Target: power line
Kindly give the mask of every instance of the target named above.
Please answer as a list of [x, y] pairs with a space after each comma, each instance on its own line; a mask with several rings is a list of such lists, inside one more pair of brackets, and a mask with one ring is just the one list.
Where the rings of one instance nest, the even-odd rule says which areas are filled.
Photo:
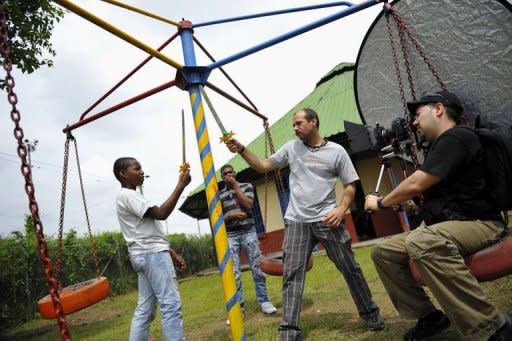
[[[38, 168], [46, 168], [44, 167], [40, 167], [43, 166], [47, 166], [60, 170], [62, 170], [62, 166], [42, 161], [37, 161], [39, 160], [32, 159], [32, 165], [38, 164]], [[0, 155], [3, 155], [16, 158], [16, 160], [5, 159], [5, 158], [0, 157], [0, 160], [9, 161], [7, 162], [17, 163], [19, 162], [18, 155], [9, 153], [3, 152], [0, 151]], [[83, 174], [88, 177], [92, 177], [105, 180], [110, 179], [112, 178], [108, 177], [89, 172], [86, 172], [82, 171]], [[77, 172], [75, 169], [76, 165], [72, 164], [71, 163], [70, 168], [73, 173]]]

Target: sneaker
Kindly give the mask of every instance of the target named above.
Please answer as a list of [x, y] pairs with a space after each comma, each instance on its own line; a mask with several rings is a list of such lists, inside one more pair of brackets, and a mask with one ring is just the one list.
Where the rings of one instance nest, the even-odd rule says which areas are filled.
[[450, 326], [450, 321], [444, 313], [439, 310], [435, 310], [435, 311], [419, 319], [415, 326], [408, 331], [408, 332], [404, 334], [403, 339], [405, 341], [412, 341], [421, 340], [425, 338], [439, 333]]
[[503, 326], [492, 335], [488, 340], [489, 341], [503, 341], [512, 340], [512, 315], [510, 314], [504, 314], [506, 321], [505, 325]]
[[270, 302], [268, 301], [261, 304], [261, 309], [264, 314], [268, 314], [269, 315], [273, 314], [277, 312], [277, 310], [273, 304]]
[[367, 322], [368, 329], [372, 331], [378, 331], [384, 329], [384, 321], [380, 314], [379, 315], [373, 316], [368, 319]]

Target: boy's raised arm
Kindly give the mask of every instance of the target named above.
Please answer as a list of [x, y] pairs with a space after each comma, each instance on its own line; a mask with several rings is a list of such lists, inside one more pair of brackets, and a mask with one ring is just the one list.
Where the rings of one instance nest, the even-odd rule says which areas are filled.
[[180, 173], [178, 182], [174, 190], [170, 196], [159, 206], [154, 206], [148, 209], [144, 215], [144, 217], [147, 217], [159, 220], [164, 220], [168, 218], [168, 217], [174, 209], [179, 198], [185, 188], [191, 181], [190, 170], [188, 169]]

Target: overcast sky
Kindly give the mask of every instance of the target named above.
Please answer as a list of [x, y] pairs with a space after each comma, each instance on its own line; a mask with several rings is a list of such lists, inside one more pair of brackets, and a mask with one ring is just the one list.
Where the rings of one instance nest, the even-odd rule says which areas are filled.
[[[79, 120], [81, 113], [145, 58], [145, 53], [72, 13], [66, 13], [65, 17], [55, 28], [52, 41], [57, 54], [54, 68], [43, 68], [28, 76], [14, 70], [22, 128], [27, 139], [39, 141], [32, 156], [35, 191], [45, 234], [56, 236], [58, 229], [63, 157], [65, 138], [62, 128]], [[112, 174], [112, 164], [119, 156], [132, 156], [139, 159], [148, 177], [144, 186], [144, 195], [159, 204], [164, 201], [176, 185], [181, 157], [181, 108], [185, 109], [187, 158], [191, 166], [192, 181], [178, 204], [178, 208], [188, 193], [203, 182], [188, 93], [175, 88], [171, 88], [78, 129], [72, 132], [77, 139], [91, 226], [94, 233], [119, 230], [114, 204], [119, 185]], [[226, 70], [270, 120], [271, 124], [312, 91], [317, 81], [340, 62], [354, 62], [362, 40], [370, 24], [382, 8], [380, 4], [226, 65]], [[330, 8], [197, 28], [194, 34], [210, 52], [218, 60], [342, 9]], [[315, 1], [282, 0], [242, 1], [226, 0], [208, 1], [186, 0], [163, 1], [131, 0], [129, 4], [176, 21], [184, 18], [196, 23], [217, 19], [314, 4]], [[5, 96], [0, 102], [4, 120], [0, 127], [0, 169], [3, 187], [0, 196], [0, 235], [5, 236], [15, 230], [23, 230], [23, 216], [28, 213], [28, 206], [9, 113], [10, 109]], [[75, 1], [75, 3], [155, 48], [177, 31], [175, 27], [100, 1]], [[105, 101], [94, 113], [174, 79], [176, 70], [155, 58]], [[241, 141], [248, 143], [262, 132], [261, 120], [214, 93], [206, 89], [226, 128], [235, 132]], [[87, 227], [79, 186], [75, 157], [71, 153], [65, 216], [65, 232], [74, 227], [80, 234], [86, 233]], [[209, 234], [208, 220], [197, 221], [176, 209], [167, 220], [168, 233]], [[231, 158], [231, 154], [218, 141], [220, 131], [205, 106], [210, 139], [216, 170]], [[209, 81], [241, 99], [217, 70], [211, 74]], [[180, 38], [163, 51], [169, 57], [183, 64]], [[210, 64], [205, 56], [196, 48], [198, 66]]]

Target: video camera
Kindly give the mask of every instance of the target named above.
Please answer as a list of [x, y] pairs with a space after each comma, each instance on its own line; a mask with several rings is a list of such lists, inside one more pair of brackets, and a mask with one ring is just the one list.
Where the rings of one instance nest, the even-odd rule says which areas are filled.
[[[409, 139], [409, 135], [407, 129], [407, 120], [398, 116], [397, 118], [393, 119], [389, 128], [385, 128], [377, 123], [374, 127], [366, 125], [357, 124], [347, 121], [344, 122], [345, 129], [349, 142], [350, 149], [354, 153], [368, 152], [370, 151], [379, 152], [384, 150], [389, 150], [391, 146], [394, 153], [399, 154], [408, 153], [408, 148], [411, 147], [412, 143]], [[411, 126], [412, 132], [415, 128]]]

